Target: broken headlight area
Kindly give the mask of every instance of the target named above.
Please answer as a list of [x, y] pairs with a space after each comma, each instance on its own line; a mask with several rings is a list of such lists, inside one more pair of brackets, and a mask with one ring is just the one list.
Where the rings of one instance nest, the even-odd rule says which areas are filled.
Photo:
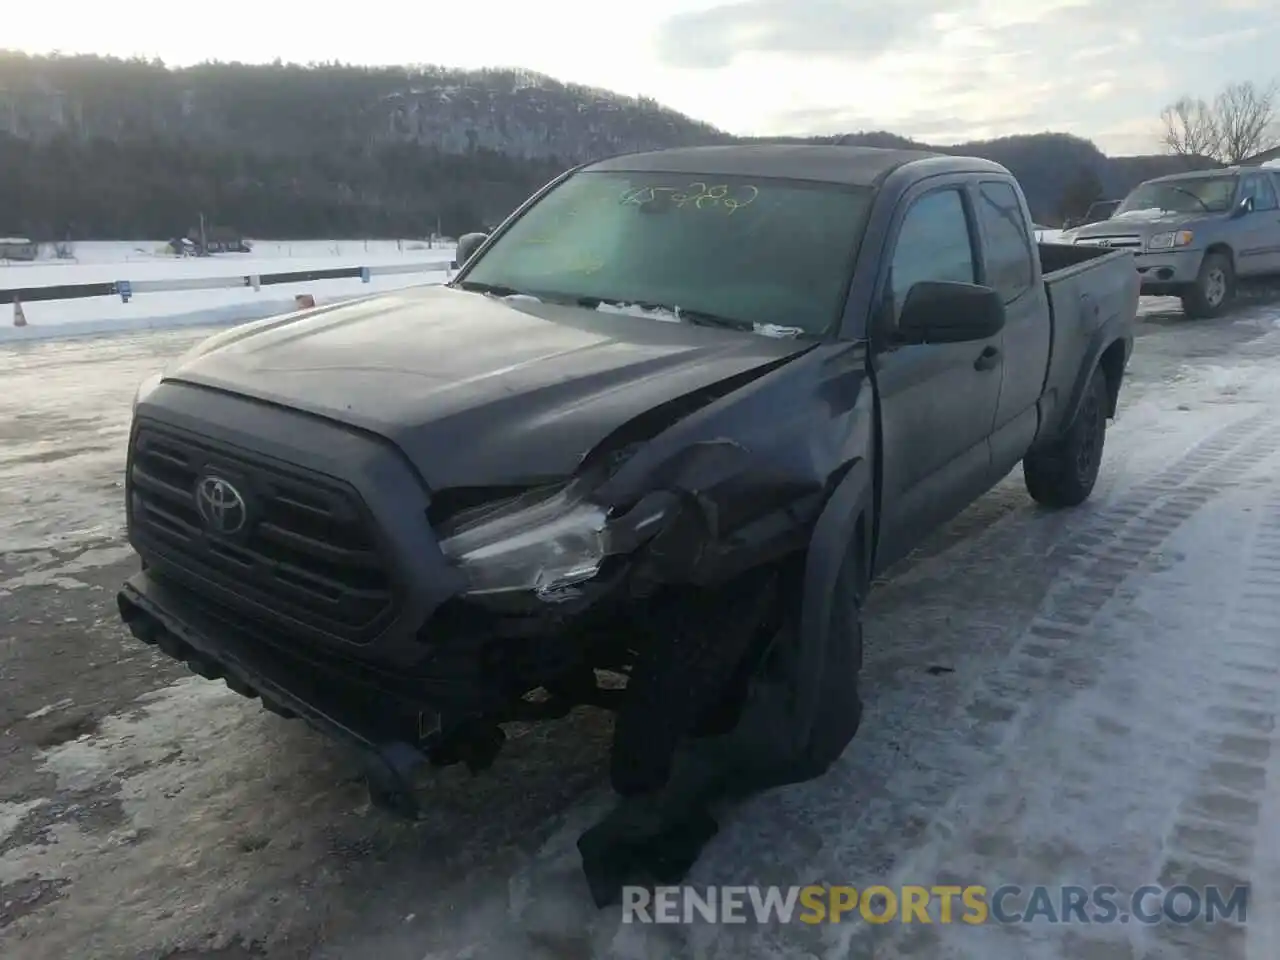
[[490, 597], [528, 592], [548, 603], [571, 601], [579, 596], [578, 587], [598, 576], [611, 559], [629, 555], [658, 533], [670, 515], [675, 498], [659, 494], [647, 496], [624, 513], [593, 502], [585, 494], [581, 484], [573, 483], [539, 489], [460, 512], [438, 528], [440, 546], [445, 555], [465, 576], [467, 597]]

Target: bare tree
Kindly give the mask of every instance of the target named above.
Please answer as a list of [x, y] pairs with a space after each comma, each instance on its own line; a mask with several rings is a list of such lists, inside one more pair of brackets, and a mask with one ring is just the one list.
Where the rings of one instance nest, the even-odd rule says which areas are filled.
[[1214, 110], [1203, 100], [1185, 96], [1165, 107], [1161, 114], [1161, 120], [1164, 126], [1163, 142], [1171, 154], [1190, 158], [1215, 157], [1219, 147], [1220, 137]]
[[1260, 86], [1250, 81], [1229, 84], [1219, 92], [1210, 105], [1201, 99], [1185, 96], [1165, 107], [1160, 116], [1164, 129], [1162, 140], [1170, 153], [1190, 158], [1207, 157], [1222, 163], [1235, 164], [1280, 143], [1280, 82]]
[[1274, 82], [1261, 88], [1251, 82], [1229, 84], [1215, 98], [1213, 110], [1219, 135], [1218, 158], [1225, 162], [1234, 164], [1280, 143], [1280, 132], [1277, 128], [1277, 102], [1280, 97], [1280, 87]]

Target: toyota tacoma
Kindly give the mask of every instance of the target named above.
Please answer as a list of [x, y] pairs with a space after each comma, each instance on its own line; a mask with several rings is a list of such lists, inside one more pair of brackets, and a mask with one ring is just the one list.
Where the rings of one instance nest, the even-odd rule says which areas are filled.
[[536, 193], [490, 234], [464, 236], [450, 282], [303, 311], [222, 331], [143, 384], [135, 398], [126, 483], [128, 536], [142, 563], [117, 596], [122, 619], [139, 639], [285, 716], [297, 716], [358, 749], [375, 803], [410, 817], [418, 808], [410, 777], [419, 765], [462, 762], [477, 770], [495, 761], [507, 723], [561, 717], [582, 704], [613, 711], [610, 775], [618, 806], [578, 842], [595, 901], [615, 900], [621, 883], [681, 877], [713, 830], [712, 800], [818, 776], [840, 756], [860, 725], [861, 608], [872, 580], [1021, 464], [1030, 497], [1049, 508], [1077, 506], [1091, 494], [1131, 349], [1139, 281], [1130, 252], [1036, 243], [1023, 192], [1005, 167], [981, 159], [841, 146], [752, 145], [679, 149], [621, 156], [573, 168]]

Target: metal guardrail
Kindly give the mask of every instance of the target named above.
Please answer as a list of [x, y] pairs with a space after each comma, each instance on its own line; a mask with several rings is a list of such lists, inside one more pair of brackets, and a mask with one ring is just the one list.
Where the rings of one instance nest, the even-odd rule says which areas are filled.
[[449, 271], [449, 260], [425, 263], [395, 264], [367, 267], [351, 267], [218, 277], [202, 277], [47, 285], [0, 289], [0, 304], [28, 303], [97, 297], [118, 296], [127, 304], [133, 296], [143, 293], [248, 288], [258, 291], [265, 286], [343, 279], [359, 279], [367, 284], [373, 276]]

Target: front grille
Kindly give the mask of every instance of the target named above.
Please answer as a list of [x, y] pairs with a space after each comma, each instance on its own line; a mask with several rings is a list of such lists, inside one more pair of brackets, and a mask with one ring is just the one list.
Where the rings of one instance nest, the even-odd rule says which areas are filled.
[[[379, 549], [374, 524], [354, 490], [331, 478], [258, 458], [185, 433], [143, 425], [135, 434], [129, 474], [131, 532], [143, 553], [182, 579], [212, 584], [226, 605], [250, 609], [276, 620], [287, 631], [299, 626], [354, 642], [368, 641], [395, 613], [396, 597], [393, 576]], [[245, 523], [233, 534], [212, 533], [197, 504], [197, 486], [209, 476], [231, 483], [244, 499]]]
[[1077, 238], [1076, 243], [1079, 244], [1104, 246], [1123, 249], [1133, 249], [1142, 247], [1142, 240], [1140, 236], [1123, 235], [1119, 236], [1098, 236], [1083, 238]]

